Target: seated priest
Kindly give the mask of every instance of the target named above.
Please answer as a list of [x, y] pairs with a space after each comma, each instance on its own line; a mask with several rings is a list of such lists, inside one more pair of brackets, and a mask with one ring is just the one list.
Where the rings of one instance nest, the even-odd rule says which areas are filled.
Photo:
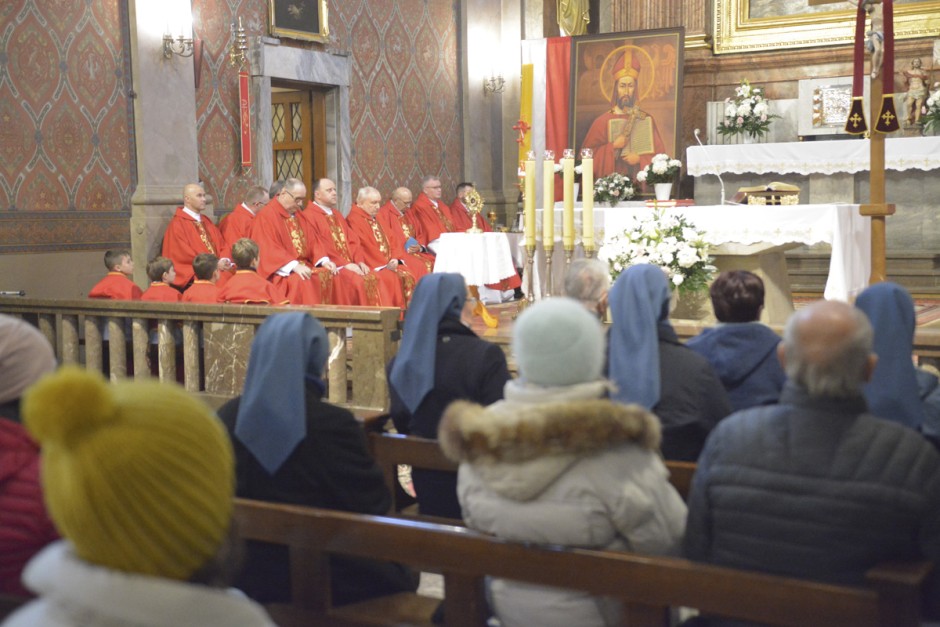
[[[450, 207], [453, 221], [457, 231], [466, 231], [474, 225], [466, 201], [468, 193], [475, 188], [472, 182], [462, 182], [457, 185], [456, 190], [456, 197]], [[486, 232], [491, 232], [492, 228], [485, 216], [479, 215], [476, 221], [476, 227]]]
[[[196, 256], [202, 253], [209, 253], [222, 257], [226, 252], [225, 240], [219, 230], [208, 217], [203, 215], [207, 205], [206, 193], [200, 184], [187, 184], [183, 190], [183, 206], [177, 208], [164, 233], [162, 248], [162, 256], [169, 258], [173, 263], [176, 273], [176, 278], [173, 284], [176, 288], [187, 289], [194, 279], [192, 264]], [[228, 271], [230, 264], [228, 258], [222, 258], [221, 271]]]
[[335, 182], [324, 178], [317, 181], [314, 185], [313, 199], [303, 211], [302, 216], [310, 226], [310, 230], [315, 238], [315, 246], [322, 256], [315, 261], [316, 265], [330, 270], [334, 276], [334, 304], [400, 307], [404, 307], [404, 297], [398, 276], [391, 272], [375, 273], [366, 262], [358, 236], [350, 228], [342, 214], [336, 209], [338, 197]]
[[442, 187], [440, 178], [430, 175], [422, 178], [422, 191], [415, 200], [410, 211], [414, 214], [414, 220], [421, 223], [420, 244], [433, 250], [442, 233], [457, 231], [449, 206], [442, 202]]
[[272, 282], [289, 300], [291, 304], [304, 305], [332, 304], [333, 276], [329, 269], [315, 267], [316, 239], [306, 221], [299, 214], [307, 192], [305, 185], [298, 179], [289, 177], [271, 200], [258, 213], [251, 226], [251, 239], [258, 244], [260, 257], [257, 269], [259, 276]]
[[393, 191], [388, 202], [380, 208], [376, 218], [381, 223], [386, 234], [392, 241], [393, 246], [401, 246], [408, 253], [413, 255], [422, 261], [428, 273], [433, 272], [434, 255], [419, 242], [423, 240], [423, 228], [411, 210], [412, 202], [412, 193], [407, 187], [399, 187]]

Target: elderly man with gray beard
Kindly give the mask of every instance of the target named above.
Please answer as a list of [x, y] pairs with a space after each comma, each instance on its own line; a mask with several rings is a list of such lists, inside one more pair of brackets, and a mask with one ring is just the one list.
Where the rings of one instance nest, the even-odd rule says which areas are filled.
[[877, 358], [872, 352], [873, 331], [863, 313], [842, 302], [819, 302], [796, 313], [789, 319], [778, 353], [788, 378], [778, 404], [743, 410], [723, 420], [710, 435], [700, 457], [689, 500], [689, 516], [684, 548], [686, 557], [721, 565], [841, 584], [863, 584], [866, 570], [885, 561], [940, 560], [940, 454], [915, 431], [869, 414], [861, 389], [873, 371]]

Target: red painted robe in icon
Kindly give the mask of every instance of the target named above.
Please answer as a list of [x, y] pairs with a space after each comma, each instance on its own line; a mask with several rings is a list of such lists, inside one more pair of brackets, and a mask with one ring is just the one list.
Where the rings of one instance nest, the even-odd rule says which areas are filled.
[[[258, 274], [278, 287], [291, 304], [306, 305], [333, 304], [333, 277], [328, 270], [314, 267], [315, 237], [304, 219], [298, 213], [293, 216], [274, 198], [258, 212], [252, 224], [250, 238], [258, 244], [260, 251]], [[279, 275], [278, 271], [294, 260], [302, 263], [313, 270], [311, 277], [305, 280], [293, 272], [286, 276]]]
[[180, 302], [182, 295], [178, 290], [163, 282], [152, 282], [148, 289], [144, 291], [140, 299], [141, 301], [162, 302]]
[[[457, 197], [450, 207], [455, 229], [458, 231], [466, 231], [471, 228], [472, 224], [471, 217], [465, 204]], [[476, 226], [486, 232], [492, 232], [492, 228], [485, 216], [479, 214]]]
[[180, 302], [189, 303], [216, 304], [220, 302], [218, 296], [219, 290], [216, 284], [210, 281], [197, 279], [183, 294]]
[[[419, 242], [423, 239], [422, 230], [420, 223], [412, 219], [413, 213], [409, 210], [407, 214], [400, 212], [390, 200], [379, 211], [376, 218], [382, 226], [386, 235], [389, 239], [393, 249], [400, 248], [405, 251], [405, 244], [410, 237]], [[427, 274], [433, 272], [434, 262], [434, 255], [428, 252], [409, 253], [422, 262]]]
[[242, 304], [286, 305], [290, 303], [289, 299], [283, 294], [279, 287], [259, 276], [255, 270], [237, 270], [234, 275], [219, 292], [219, 302]]
[[[582, 148], [591, 148], [593, 152], [593, 173], [596, 178], [609, 175], [615, 172], [622, 174], [634, 180], [638, 171], [650, 164], [654, 155], [660, 153], [666, 153], [666, 148], [659, 132], [655, 119], [635, 106], [629, 113], [619, 114], [612, 109], [598, 116], [592, 124], [582, 143]], [[648, 118], [652, 132], [652, 152], [646, 151], [637, 155], [639, 159], [638, 163], [631, 165], [622, 156], [623, 149], [614, 149], [612, 141], [612, 122], [631, 127], [638, 123], [644, 123]]]
[[97, 299], [128, 300], [140, 300], [142, 294], [142, 290], [126, 276], [119, 272], [109, 272], [106, 276], [99, 281], [90, 291], [87, 297]]
[[436, 206], [425, 193], [421, 192], [415, 200], [409, 212], [413, 216], [412, 220], [419, 222], [423, 231], [420, 238], [415, 238], [424, 246], [440, 237], [441, 233], [457, 231], [450, 211], [450, 207], [441, 201], [437, 201]]
[[395, 272], [386, 267], [376, 272], [383, 273], [396, 273], [399, 279], [404, 300], [403, 306], [407, 306], [411, 299], [416, 282], [427, 273], [421, 261], [406, 253], [402, 247], [393, 247], [377, 219], [369, 216], [367, 212], [357, 205], [353, 205], [346, 219], [349, 226], [360, 241], [360, 248], [368, 266], [374, 270], [387, 264], [391, 259], [396, 259], [399, 263]]
[[162, 255], [172, 260], [176, 273], [176, 279], [173, 284], [178, 287], [186, 286], [193, 278], [192, 264], [195, 257], [203, 253], [211, 253], [221, 258], [226, 256], [225, 240], [217, 227], [203, 214], [199, 222], [182, 208], [178, 207], [175, 214], [171, 219], [163, 238]]
[[[349, 227], [345, 219], [338, 211], [310, 202], [303, 211], [303, 216], [311, 226], [316, 237], [318, 250], [339, 268], [351, 263], [367, 263], [358, 237]], [[371, 272], [363, 276], [359, 275], [348, 269], [341, 269], [334, 277], [334, 297], [336, 304], [400, 307], [404, 306], [404, 296], [397, 276], [392, 273], [379, 273]]]

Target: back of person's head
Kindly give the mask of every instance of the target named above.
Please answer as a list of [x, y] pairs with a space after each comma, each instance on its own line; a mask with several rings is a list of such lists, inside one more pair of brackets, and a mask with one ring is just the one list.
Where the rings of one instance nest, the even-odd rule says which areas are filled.
[[178, 580], [188, 580], [214, 560], [227, 541], [232, 516], [234, 463], [231, 445], [225, 430], [210, 408], [176, 385], [149, 381], [122, 381], [111, 385], [99, 374], [75, 367], [67, 367], [41, 380], [23, 395], [23, 422], [41, 447], [43, 492], [50, 515], [60, 533], [70, 541], [80, 559], [114, 570]]
[[130, 258], [131, 256], [130, 251], [123, 249], [118, 250], [109, 250], [105, 252], [104, 259], [104, 264], [109, 271], [113, 271], [122, 262], [125, 257]]
[[215, 255], [210, 253], [201, 253], [194, 258], [193, 263], [193, 269], [196, 278], [200, 280], [211, 280], [218, 267], [219, 258]]
[[721, 272], [712, 284], [709, 291], [714, 312], [718, 321], [732, 323], [750, 322], [758, 320], [763, 306], [765, 293], [763, 281], [756, 274], [742, 270]]
[[[0, 405], [18, 400], [26, 389], [44, 375], [56, 369], [56, 360], [52, 347], [44, 335], [29, 323], [14, 317], [0, 314]], [[14, 416], [3, 416], [9, 418]]]
[[273, 183], [270, 187], [268, 192], [269, 200], [272, 199], [280, 193], [284, 186], [284, 180], [278, 180]]
[[845, 303], [837, 301], [820, 301], [802, 309], [792, 315], [786, 325], [781, 343], [778, 348], [788, 378], [806, 389], [809, 394], [814, 397], [847, 398], [858, 396], [873, 370], [875, 359], [872, 353], [873, 339], [872, 327], [864, 313]]
[[601, 379], [605, 356], [603, 332], [599, 321], [578, 302], [569, 298], [557, 297], [543, 300], [525, 310], [518, 318], [513, 329], [512, 347], [518, 366], [520, 376], [525, 382], [547, 387], [566, 386]]
[[148, 263], [147, 268], [147, 274], [149, 279], [153, 282], [157, 282], [162, 281], [164, 276], [173, 266], [173, 262], [168, 258], [161, 256], [157, 256]]
[[590, 311], [600, 313], [601, 306], [606, 302], [608, 293], [610, 289], [610, 277], [608, 265], [599, 259], [591, 259], [583, 258], [572, 262], [565, 276], [564, 289], [565, 295], [578, 301]]
[[256, 242], [248, 238], [241, 238], [232, 245], [232, 259], [238, 269], [248, 269], [252, 268], [254, 263], [259, 257], [259, 247]]

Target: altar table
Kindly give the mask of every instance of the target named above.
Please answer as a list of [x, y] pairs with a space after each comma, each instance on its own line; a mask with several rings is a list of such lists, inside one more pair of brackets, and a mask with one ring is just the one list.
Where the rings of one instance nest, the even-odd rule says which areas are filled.
[[[825, 293], [826, 299], [851, 300], [867, 286], [870, 272], [870, 219], [859, 215], [857, 205], [822, 205], [770, 206], [693, 206], [667, 210], [683, 213], [704, 235], [719, 270], [734, 269], [747, 269], [763, 275], [768, 293], [767, 317], [770, 322], [782, 322], [792, 309], [789, 287], [783, 251], [802, 244], [830, 243], [832, 247], [829, 272]], [[600, 243], [621, 233], [639, 216], [647, 215], [652, 211], [643, 204], [630, 202], [607, 208], [595, 207], [595, 240]], [[562, 294], [565, 266], [560, 231], [556, 229], [556, 242], [553, 257], [553, 277], [551, 294]], [[540, 298], [546, 289], [544, 251], [539, 237], [534, 274], [534, 297]], [[575, 214], [576, 232], [580, 231], [580, 206]], [[584, 256], [578, 240], [574, 258]], [[556, 209], [555, 225], [561, 225], [561, 211]], [[537, 225], [541, 234], [541, 211], [537, 211]], [[529, 290], [528, 276], [523, 278], [523, 290]]]
[[497, 283], [516, 274], [508, 236], [504, 233], [492, 232], [472, 234], [459, 233], [443, 233], [435, 247], [436, 253], [434, 272], [453, 272], [463, 275], [467, 285], [481, 286]]

